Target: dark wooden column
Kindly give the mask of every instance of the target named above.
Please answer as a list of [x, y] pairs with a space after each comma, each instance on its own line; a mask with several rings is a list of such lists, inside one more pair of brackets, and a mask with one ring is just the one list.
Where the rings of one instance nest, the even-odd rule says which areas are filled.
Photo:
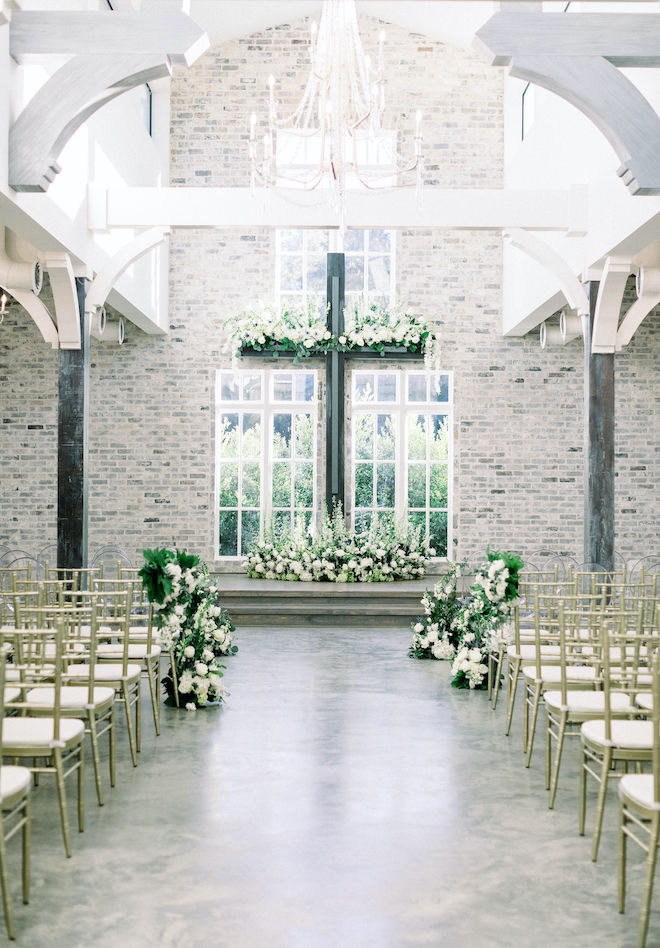
[[[326, 355], [326, 504], [331, 514], [334, 502], [340, 502], [345, 511], [344, 482], [344, 427], [345, 423], [344, 378], [345, 358], [343, 353], [331, 352]], [[327, 300], [330, 307], [327, 326], [334, 336], [338, 337], [343, 334], [344, 326], [345, 257], [343, 253], [327, 253]]]
[[614, 353], [591, 353], [591, 344], [594, 316], [599, 284], [593, 281], [586, 287], [590, 302], [589, 331], [585, 334], [584, 367], [584, 557], [586, 562], [598, 564], [608, 571], [612, 571], [614, 566], [615, 508], [614, 497], [615, 475], [615, 404]]
[[85, 298], [88, 280], [76, 279], [79, 315], [81, 326], [81, 349], [59, 349], [58, 417], [58, 496], [57, 519], [57, 564], [59, 568], [73, 569], [87, 567], [87, 526], [88, 504], [87, 455], [89, 412], [89, 337], [85, 324]]

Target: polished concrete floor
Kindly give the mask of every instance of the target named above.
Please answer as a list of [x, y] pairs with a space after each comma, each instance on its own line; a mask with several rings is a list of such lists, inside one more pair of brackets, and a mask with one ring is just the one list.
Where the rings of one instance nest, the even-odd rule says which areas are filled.
[[[146, 714], [140, 766], [132, 770], [122, 736], [119, 781], [103, 809], [97, 808], [89, 772], [86, 833], [74, 836], [74, 858], [65, 860], [58, 831], [53, 785], [44, 781], [34, 795], [33, 891], [30, 907], [19, 902], [17, 841], [11, 843], [18, 943], [26, 948], [180, 948], [361, 948], [509, 946], [634, 946], [643, 876], [641, 852], [632, 852], [627, 916], [616, 913], [615, 801], [612, 796], [599, 864], [590, 863], [588, 840], [577, 836], [575, 747], [569, 747], [556, 811], [548, 812], [543, 782], [541, 745], [531, 770], [524, 770], [518, 721], [509, 740], [503, 736], [503, 706], [493, 713], [484, 694], [452, 691], [445, 664], [407, 659], [408, 631], [298, 630], [241, 630], [239, 654], [228, 660], [226, 679], [232, 695], [224, 708], [191, 713], [163, 709], [163, 734], [156, 740]], [[660, 945], [660, 897], [656, 902], [648, 945]]]

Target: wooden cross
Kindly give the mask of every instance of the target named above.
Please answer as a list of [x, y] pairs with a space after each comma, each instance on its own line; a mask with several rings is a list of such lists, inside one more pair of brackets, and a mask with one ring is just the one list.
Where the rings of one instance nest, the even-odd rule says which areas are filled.
[[[339, 502], [345, 511], [344, 443], [345, 419], [345, 370], [346, 360], [357, 359], [361, 360], [386, 358], [391, 360], [424, 361], [423, 353], [410, 351], [394, 346], [386, 347], [383, 354], [369, 347], [353, 349], [346, 352], [330, 351], [325, 354], [326, 367], [326, 504], [329, 511]], [[327, 299], [328, 307], [327, 328], [335, 339], [344, 334], [345, 274], [345, 253], [327, 253]], [[281, 354], [271, 350], [259, 351], [246, 350], [242, 355], [260, 358], [274, 358]]]

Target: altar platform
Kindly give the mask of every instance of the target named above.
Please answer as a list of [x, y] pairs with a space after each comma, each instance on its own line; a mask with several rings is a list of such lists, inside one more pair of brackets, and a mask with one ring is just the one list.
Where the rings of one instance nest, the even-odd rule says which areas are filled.
[[432, 589], [440, 576], [432, 573], [420, 580], [385, 583], [329, 583], [299, 582], [253, 579], [241, 574], [223, 574], [213, 576], [222, 594], [222, 601], [236, 625], [269, 626], [326, 626], [335, 625], [370, 628], [385, 627], [405, 627], [423, 611], [420, 602], [426, 589]]

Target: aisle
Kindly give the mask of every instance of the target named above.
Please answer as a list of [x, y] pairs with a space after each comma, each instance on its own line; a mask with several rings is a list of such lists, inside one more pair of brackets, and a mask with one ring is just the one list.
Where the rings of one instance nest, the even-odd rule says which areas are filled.
[[[634, 946], [642, 879], [637, 854], [631, 856], [629, 915], [621, 918], [615, 910], [615, 834], [609, 830], [602, 841], [602, 864], [591, 865], [588, 840], [577, 837], [574, 770], [567, 766], [556, 812], [547, 811], [539, 753], [532, 771], [524, 770], [518, 730], [504, 739], [501, 710], [493, 714], [484, 695], [452, 691], [444, 664], [407, 660], [408, 631], [359, 632], [355, 630], [258, 630], [242, 630], [239, 655], [228, 661], [227, 681], [232, 693], [226, 708], [193, 714], [164, 710], [162, 737], [156, 742], [146, 715], [140, 767], [130, 770], [122, 743], [118, 786], [100, 811], [88, 783], [87, 832], [73, 839], [73, 859], [64, 859], [52, 809], [45, 807], [53, 787], [43, 785], [34, 796], [33, 905], [16, 905], [19, 944], [27, 948], [145, 948], [149, 946], [213, 946], [217, 948], [359, 948], [510, 946]], [[660, 944], [660, 914], [655, 910], [649, 944]]]

